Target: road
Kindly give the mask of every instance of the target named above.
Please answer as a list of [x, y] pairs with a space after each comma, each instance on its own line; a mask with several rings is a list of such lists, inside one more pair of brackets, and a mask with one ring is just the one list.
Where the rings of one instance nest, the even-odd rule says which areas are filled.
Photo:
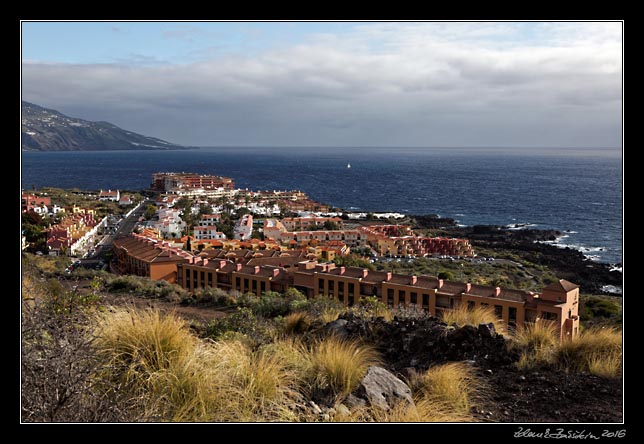
[[144, 214], [147, 204], [151, 203], [154, 201], [146, 200], [136, 207], [128, 217], [121, 220], [118, 224], [116, 231], [112, 234], [105, 235], [97, 245], [93, 255], [80, 260], [82, 267], [89, 268], [95, 267], [99, 262], [103, 261], [107, 252], [111, 251], [113, 241], [115, 238], [129, 235], [133, 230], [139, 218]]

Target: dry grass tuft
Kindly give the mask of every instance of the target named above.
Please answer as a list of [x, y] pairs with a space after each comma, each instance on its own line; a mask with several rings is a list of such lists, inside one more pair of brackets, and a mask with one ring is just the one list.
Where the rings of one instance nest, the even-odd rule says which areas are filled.
[[295, 312], [288, 315], [283, 318], [283, 332], [288, 335], [289, 334], [293, 334], [302, 333], [306, 331], [310, 328], [312, 321], [312, 316], [305, 312], [299, 311], [300, 312]]
[[449, 325], [456, 325], [461, 326], [468, 325], [477, 326], [482, 323], [493, 323], [497, 332], [502, 333], [506, 332], [504, 322], [498, 318], [491, 307], [476, 307], [472, 309], [469, 308], [465, 305], [462, 304], [453, 309], [443, 311], [441, 316], [443, 321]]
[[459, 421], [469, 416], [472, 404], [482, 399], [487, 394], [487, 388], [476, 376], [472, 367], [459, 361], [430, 367], [425, 373], [413, 375], [410, 379], [410, 386], [420, 402], [425, 401], [434, 406], [434, 408], [448, 416], [453, 416]]
[[512, 346], [517, 347], [523, 351], [515, 366], [521, 370], [528, 370], [542, 365], [551, 363], [553, 359], [553, 353], [560, 343], [559, 336], [556, 326], [552, 322], [541, 321], [536, 323], [527, 323], [522, 327], [517, 329], [513, 337], [513, 341]]
[[366, 373], [369, 366], [378, 364], [380, 360], [377, 352], [370, 346], [353, 341], [345, 340], [332, 336], [321, 340], [309, 350], [309, 357], [311, 364], [307, 377], [310, 386], [313, 391], [327, 392], [337, 398], [347, 395], [356, 388], [359, 382]]
[[575, 372], [587, 372], [606, 377], [617, 377], [621, 375], [622, 367], [622, 334], [620, 330], [613, 328], [604, 328], [596, 327], [584, 331], [573, 340], [561, 343], [554, 352], [554, 360], [558, 366], [566, 371]]

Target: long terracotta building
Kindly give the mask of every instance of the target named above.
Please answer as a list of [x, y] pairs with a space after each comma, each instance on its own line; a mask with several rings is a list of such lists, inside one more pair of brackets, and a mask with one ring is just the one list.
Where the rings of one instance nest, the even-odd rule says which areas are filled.
[[332, 263], [321, 264], [314, 261], [303, 261], [292, 264], [288, 267], [276, 265], [244, 265], [228, 260], [209, 260], [196, 257], [177, 265], [177, 283], [189, 291], [210, 287], [254, 293], [258, 295], [265, 291], [282, 291], [289, 287], [294, 287], [310, 298], [319, 297], [332, 297], [349, 306], [359, 303], [360, 298], [374, 296], [390, 307], [415, 306], [435, 316], [464, 304], [469, 307], [488, 306], [511, 328], [522, 326], [527, 322], [549, 321], [557, 325], [562, 339], [575, 337], [579, 331], [579, 286], [563, 279], [544, 288], [541, 294], [526, 291], [448, 281], [428, 276], [403, 275], [354, 267], [337, 267]]

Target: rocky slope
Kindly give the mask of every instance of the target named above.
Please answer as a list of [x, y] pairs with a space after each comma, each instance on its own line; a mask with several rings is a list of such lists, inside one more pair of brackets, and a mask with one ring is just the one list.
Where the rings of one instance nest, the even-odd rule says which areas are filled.
[[186, 149], [186, 147], [167, 142], [163, 140], [134, 133], [125, 130], [107, 122], [95, 122], [69, 117], [57, 111], [23, 101], [21, 125], [22, 137], [22, 149], [26, 151], [75, 151], [130, 150], [163, 150]]

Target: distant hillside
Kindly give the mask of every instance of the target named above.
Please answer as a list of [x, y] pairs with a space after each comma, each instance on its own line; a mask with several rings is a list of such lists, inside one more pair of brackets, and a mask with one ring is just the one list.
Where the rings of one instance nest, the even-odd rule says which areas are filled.
[[26, 151], [71, 151], [136, 150], [164, 150], [187, 149], [187, 147], [167, 142], [163, 140], [134, 133], [127, 131], [107, 122], [93, 122], [66, 116], [58, 111], [41, 107], [28, 102], [22, 101], [22, 149]]

